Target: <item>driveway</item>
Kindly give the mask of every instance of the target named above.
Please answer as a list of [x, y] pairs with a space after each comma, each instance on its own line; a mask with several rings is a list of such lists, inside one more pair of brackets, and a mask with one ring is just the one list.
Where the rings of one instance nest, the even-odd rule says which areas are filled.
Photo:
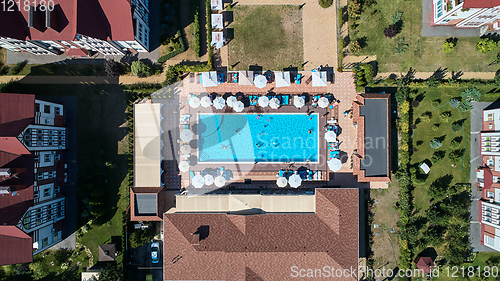
[[471, 189], [471, 198], [472, 200], [470, 214], [471, 212], [471, 223], [469, 232], [470, 234], [471, 250], [475, 252], [491, 252], [495, 250], [484, 246], [480, 244], [481, 226], [479, 222], [479, 212], [478, 201], [481, 197], [481, 192], [476, 187], [476, 167], [481, 165], [481, 160], [479, 154], [479, 133], [481, 130], [482, 110], [492, 103], [489, 102], [472, 102], [473, 108], [471, 112], [471, 126], [470, 157], [471, 161], [470, 182], [472, 186]]
[[153, 273], [153, 280], [158, 281], [163, 281], [163, 242], [160, 240], [153, 240], [159, 243], [159, 262], [155, 264], [152, 263], [151, 252], [151, 248], [150, 250], [151, 243], [147, 243], [139, 247], [132, 250], [131, 260], [131, 264], [136, 266], [138, 273], [135, 277], [139, 280], [144, 280], [146, 274]]

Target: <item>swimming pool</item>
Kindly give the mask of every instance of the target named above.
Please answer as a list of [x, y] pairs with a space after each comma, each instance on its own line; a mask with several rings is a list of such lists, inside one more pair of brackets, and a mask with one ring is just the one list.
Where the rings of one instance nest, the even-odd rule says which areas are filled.
[[318, 114], [308, 114], [199, 114], [198, 125], [198, 156], [200, 162], [304, 162], [318, 162]]

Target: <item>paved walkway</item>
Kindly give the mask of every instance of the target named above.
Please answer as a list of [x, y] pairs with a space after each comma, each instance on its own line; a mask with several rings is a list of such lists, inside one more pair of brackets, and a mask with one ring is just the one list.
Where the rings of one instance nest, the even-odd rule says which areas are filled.
[[162, 83], [166, 77], [162, 74], [145, 78], [140, 78], [133, 76], [121, 76], [115, 79], [104, 76], [0, 76], [0, 83], [7, 83], [11, 81], [17, 81], [22, 84], [85, 84], [89, 85], [102, 84], [125, 84], [148, 83]]
[[337, 68], [337, 29], [336, 4], [326, 9], [318, 5], [318, 0], [239, 0], [237, 5], [303, 5], [303, 24], [304, 58], [304, 62], [308, 62], [304, 68], [309, 70], [322, 65]]

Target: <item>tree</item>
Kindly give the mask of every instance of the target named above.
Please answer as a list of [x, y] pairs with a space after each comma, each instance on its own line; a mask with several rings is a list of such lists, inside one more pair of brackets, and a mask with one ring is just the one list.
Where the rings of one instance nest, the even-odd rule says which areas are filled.
[[354, 54], [358, 54], [361, 49], [361, 48], [360, 44], [358, 40], [355, 40], [353, 41], [349, 44], [350, 51]]
[[108, 263], [107, 267], [102, 268], [99, 272], [99, 281], [119, 281], [123, 280], [123, 272], [122, 268], [117, 266], [116, 264], [110, 265]]
[[476, 50], [483, 53], [488, 53], [496, 49], [498, 45], [498, 43], [497, 42], [489, 38], [481, 38], [478, 42], [477, 47], [476, 45]]
[[147, 77], [152, 75], [152, 71], [150, 66], [147, 65], [141, 61], [133, 61], [131, 67], [132, 74], [137, 76], [140, 77]]
[[462, 129], [462, 125], [458, 122], [456, 122], [452, 124], [451, 128], [453, 132], [457, 132], [461, 130]]
[[328, 8], [329, 7], [333, 4], [333, 0], [319, 0], [319, 5], [324, 8]]
[[449, 103], [451, 107], [456, 109], [457, 108], [459, 107], [460, 103], [460, 101], [454, 98], [452, 99], [451, 99]]
[[448, 156], [450, 160], [453, 164], [457, 165], [462, 161], [462, 157], [464, 153], [464, 149], [457, 149], [459, 150], [455, 150], [449, 153]]
[[357, 0], [351, 0], [350, 2], [349, 0], [348, 9], [347, 7], [349, 18], [352, 20], [354, 20], [358, 18], [361, 13], [361, 5], [359, 1]]
[[130, 236], [130, 245], [132, 248], [136, 248], [141, 246], [146, 243], [147, 243], [152, 240], [155, 234], [153, 227], [150, 226], [150, 227], [144, 230], [137, 230], [133, 232]]
[[460, 146], [460, 142], [455, 139], [450, 143], [450, 148], [454, 149], [458, 149]]
[[121, 73], [120, 74], [121, 67], [120, 63], [112, 59], [107, 59], [105, 65], [105, 71], [108, 77], [113, 78], [117, 78]]
[[435, 138], [434, 139], [430, 141], [430, 144], [431, 148], [436, 149], [438, 149], [442, 146], [442, 142], [439, 140]]
[[450, 117], [451, 117], [451, 113], [449, 112], [444, 112], [440, 114], [440, 119], [444, 122], [448, 122]]
[[444, 53], [448, 53], [452, 51], [455, 46], [455, 43], [451, 42], [444, 42], [442, 45], [442, 49]]
[[473, 87], [468, 87], [470, 88], [465, 89], [461, 94], [462, 99], [465, 100], [479, 101], [481, 98], [482, 97], [482, 93], [477, 89]]
[[389, 27], [385, 28], [383, 32], [385, 37], [391, 38], [395, 37], [398, 33], [398, 28], [396, 24], [391, 24]]
[[434, 153], [431, 158], [431, 162], [434, 164], [437, 164], [441, 162], [445, 156], [445, 151], [441, 150], [434, 152]]

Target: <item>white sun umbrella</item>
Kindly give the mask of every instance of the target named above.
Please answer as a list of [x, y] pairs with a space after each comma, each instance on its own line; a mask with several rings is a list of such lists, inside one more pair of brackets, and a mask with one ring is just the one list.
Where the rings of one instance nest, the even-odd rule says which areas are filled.
[[201, 99], [201, 106], [205, 108], [207, 108], [211, 106], [212, 105], [212, 101], [211, 101], [210, 97], [206, 96], [203, 96]]
[[196, 188], [200, 188], [204, 186], [205, 182], [205, 178], [199, 174], [196, 174], [192, 179], [192, 185]]
[[244, 106], [243, 102], [239, 101], [237, 101], [237, 102], [233, 104], [233, 109], [237, 112], [242, 112], [244, 108]]
[[296, 106], [298, 108], [302, 108], [305, 104], [305, 99], [301, 96], [294, 96], [294, 106]]
[[329, 100], [325, 97], [320, 97], [319, 101], [318, 102], [318, 106], [322, 108], [324, 108], [328, 107], [329, 104]]
[[339, 171], [341, 168], [341, 164], [342, 166], [341, 160], [336, 158], [334, 158], [327, 161], [327, 162], [329, 169], [334, 172]]
[[225, 184], [225, 178], [221, 176], [217, 176], [214, 180], [214, 184], [218, 187], [223, 187]]
[[184, 142], [190, 142], [193, 138], [194, 135], [192, 131], [188, 129], [186, 129], [180, 132], [180, 139]]
[[191, 146], [186, 144], [184, 146], [183, 144], [180, 148], [180, 150], [181, 154], [186, 155], [186, 154], [190, 154], [191, 152]]
[[335, 142], [337, 137], [336, 133], [333, 131], [327, 131], [325, 134], [324, 138], [325, 138], [327, 142]]
[[189, 105], [193, 108], [198, 108], [200, 105], [200, 99], [198, 97], [194, 96], [189, 99]]
[[208, 174], [204, 176], [205, 181], [205, 185], [210, 185], [214, 183], [214, 177], [212, 175]]
[[221, 97], [217, 97], [214, 99], [213, 106], [217, 109], [222, 109], [224, 108], [226, 104], [225, 100]]
[[229, 107], [233, 107], [234, 103], [238, 102], [237, 101], [237, 98], [234, 96], [229, 96], [226, 101], [226, 103]]
[[272, 109], [278, 109], [280, 105], [280, 101], [276, 98], [275, 97], [271, 99], [269, 105]]
[[259, 106], [263, 107], [267, 107], [269, 104], [269, 98], [266, 96], [261, 96], [260, 98], [259, 96], [258, 102]]
[[180, 171], [182, 172], [186, 172], [189, 171], [189, 167], [190, 167], [189, 163], [186, 161], [182, 161], [178, 164], [180, 165], [178, 166]]
[[284, 177], [279, 177], [277, 180], [277, 186], [280, 187], [285, 187], [288, 183], [287, 179]]
[[298, 174], [294, 174], [288, 179], [290, 180], [288, 180], [291, 187], [296, 188], [301, 185], [302, 180]]
[[267, 84], [267, 80], [265, 76], [261, 75], [257, 75], [254, 79], [254, 84], [257, 88], [261, 89], [265, 87]]

